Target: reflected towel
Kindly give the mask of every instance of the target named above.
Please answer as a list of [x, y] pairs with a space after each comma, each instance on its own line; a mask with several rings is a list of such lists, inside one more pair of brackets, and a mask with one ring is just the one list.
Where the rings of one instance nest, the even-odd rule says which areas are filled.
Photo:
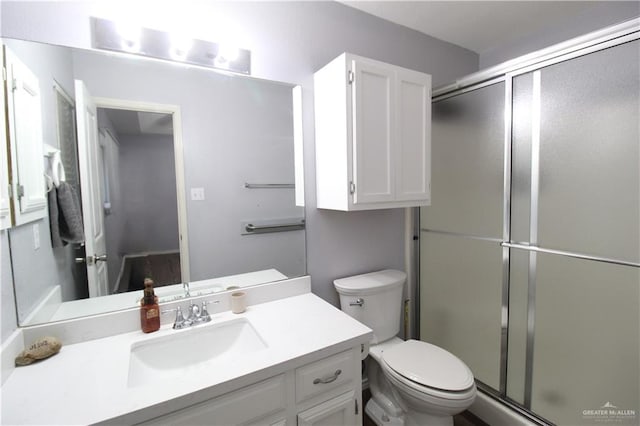
[[80, 243], [84, 242], [84, 232], [81, 209], [77, 194], [74, 187], [66, 182], [60, 182], [59, 186], [53, 188], [49, 193], [49, 209], [52, 244], [52, 247], [62, 247], [69, 243]]
[[66, 182], [61, 182], [57, 188], [57, 201], [60, 214], [59, 223], [61, 239], [67, 242], [76, 243], [81, 243], [85, 240], [82, 214], [78, 197], [75, 188]]
[[53, 248], [57, 248], [65, 246], [67, 243], [62, 240], [60, 236], [59, 221], [59, 213], [57, 199], [57, 192], [56, 188], [52, 184], [52, 188], [48, 192], [48, 196], [49, 218], [50, 224], [51, 242]]

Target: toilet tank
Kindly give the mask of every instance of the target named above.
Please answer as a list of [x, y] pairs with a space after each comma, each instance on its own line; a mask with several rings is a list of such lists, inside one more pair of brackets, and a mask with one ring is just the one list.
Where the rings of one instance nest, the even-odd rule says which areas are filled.
[[406, 273], [390, 269], [334, 280], [334, 286], [339, 294], [341, 310], [373, 330], [372, 344], [382, 342], [395, 336], [400, 328], [403, 285], [406, 279]]

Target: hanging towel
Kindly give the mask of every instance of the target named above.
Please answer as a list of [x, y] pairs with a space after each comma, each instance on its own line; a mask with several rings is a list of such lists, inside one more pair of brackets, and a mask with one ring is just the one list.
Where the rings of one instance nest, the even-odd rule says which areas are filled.
[[65, 246], [69, 243], [80, 243], [84, 242], [84, 230], [82, 218], [82, 214], [79, 201], [75, 188], [67, 182], [60, 182], [58, 187], [54, 187], [48, 192], [50, 227], [52, 247], [56, 248]]
[[81, 210], [79, 200], [75, 188], [66, 182], [61, 181], [56, 189], [57, 195], [57, 201], [59, 213], [59, 229], [61, 240], [72, 243], [81, 243], [85, 241], [84, 229]]
[[67, 243], [62, 240], [60, 236], [59, 221], [59, 213], [57, 199], [57, 191], [56, 187], [52, 185], [48, 192], [48, 197], [49, 217], [50, 225], [51, 241], [53, 249], [54, 248], [64, 247]]

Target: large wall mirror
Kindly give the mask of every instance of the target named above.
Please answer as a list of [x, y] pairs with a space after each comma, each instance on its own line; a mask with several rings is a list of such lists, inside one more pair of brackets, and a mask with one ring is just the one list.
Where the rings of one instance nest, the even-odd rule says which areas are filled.
[[[152, 276], [161, 302], [191, 295], [199, 295], [304, 275], [306, 267], [303, 199], [296, 199], [294, 153], [294, 85], [219, 72], [213, 70], [128, 55], [63, 47], [3, 38], [4, 48], [35, 76], [39, 88], [44, 169], [47, 204], [45, 216], [5, 229], [10, 246], [12, 271], [19, 325], [28, 325], [135, 307], [139, 300], [144, 276]], [[66, 203], [77, 196], [77, 212]]]

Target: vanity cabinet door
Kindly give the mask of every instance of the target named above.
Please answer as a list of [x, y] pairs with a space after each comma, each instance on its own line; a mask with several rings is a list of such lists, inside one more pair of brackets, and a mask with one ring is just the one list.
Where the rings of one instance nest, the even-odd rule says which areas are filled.
[[311, 408], [297, 414], [297, 422], [298, 426], [315, 426], [356, 425], [359, 417], [357, 414], [358, 409], [355, 391], [350, 391], [341, 395], [319, 404]]
[[143, 425], [223, 425], [274, 424], [279, 424], [287, 405], [287, 395], [284, 375], [280, 375], [221, 396], [143, 423]]

